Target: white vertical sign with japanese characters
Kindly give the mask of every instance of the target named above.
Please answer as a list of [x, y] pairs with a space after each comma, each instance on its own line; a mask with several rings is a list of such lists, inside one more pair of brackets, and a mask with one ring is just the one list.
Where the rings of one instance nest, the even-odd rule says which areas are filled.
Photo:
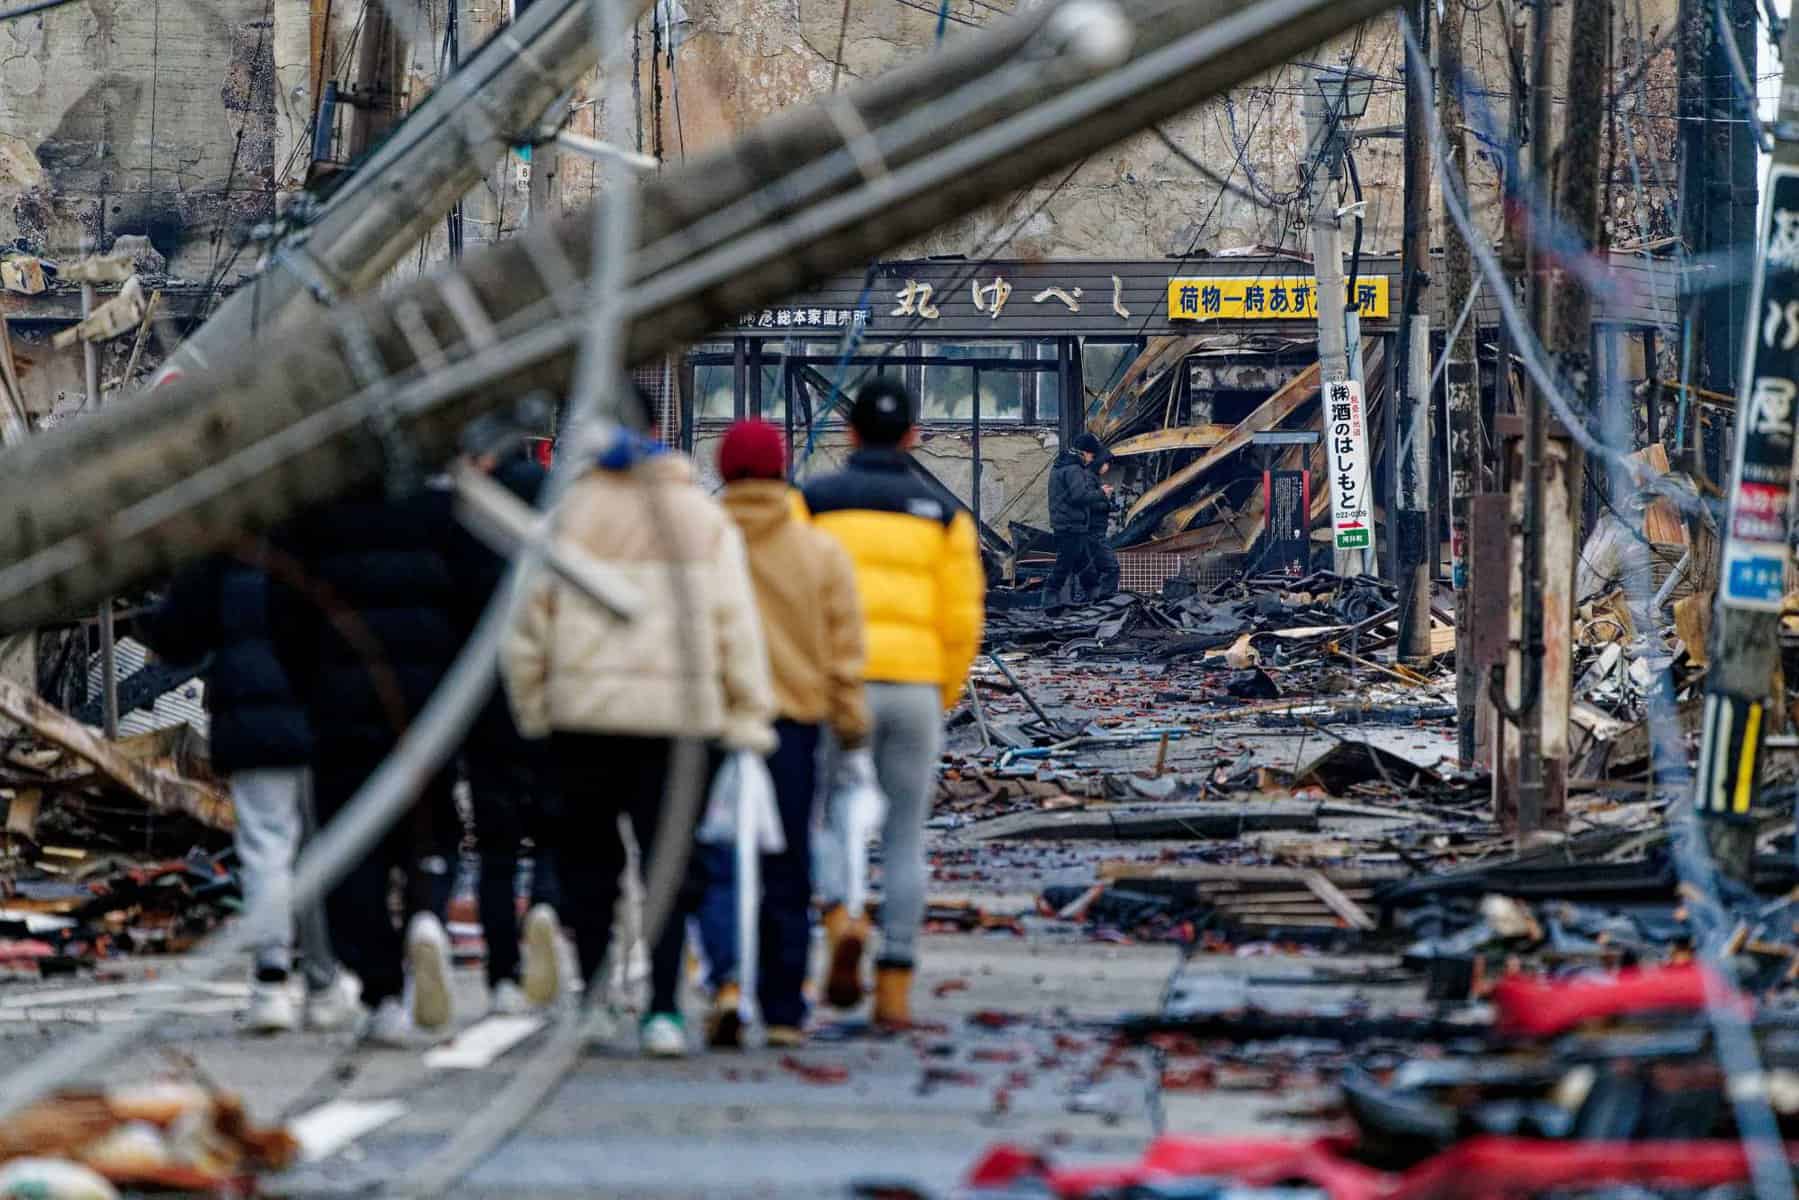
[[1795, 437], [1795, 398], [1799, 391], [1799, 246], [1799, 169], [1775, 164], [1769, 175], [1768, 227], [1761, 266], [1750, 293], [1754, 335], [1745, 360], [1742, 388], [1747, 392], [1736, 437], [1731, 493], [1723, 548], [1722, 603], [1729, 608], [1776, 613], [1782, 610], [1791, 526], [1789, 508]]
[[1369, 485], [1369, 461], [1364, 400], [1361, 383], [1351, 380], [1325, 382], [1323, 386], [1323, 428], [1330, 486], [1333, 544], [1337, 550], [1364, 550], [1373, 548], [1373, 516]]

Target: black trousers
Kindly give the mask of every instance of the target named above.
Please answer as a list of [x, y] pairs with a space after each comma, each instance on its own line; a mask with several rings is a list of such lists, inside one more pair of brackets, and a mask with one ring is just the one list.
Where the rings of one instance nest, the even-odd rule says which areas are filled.
[[479, 862], [478, 910], [487, 950], [486, 973], [490, 987], [504, 980], [518, 981], [520, 966], [518, 917], [516, 904], [518, 868], [525, 839], [532, 841], [530, 903], [563, 908], [552, 846], [556, 840], [555, 820], [558, 809], [554, 786], [546, 779], [529, 779], [510, 774], [485, 771], [471, 761], [468, 772]]
[[1116, 555], [1102, 534], [1088, 534], [1088, 568], [1092, 574], [1091, 580], [1084, 583], [1089, 599], [1100, 599], [1111, 595], [1119, 589], [1120, 569]]
[[[449, 776], [440, 774], [427, 785], [412, 810], [363, 856], [326, 896], [325, 910], [331, 941], [339, 960], [362, 979], [362, 1001], [371, 1008], [403, 992], [403, 937], [389, 910], [391, 872], [401, 870], [405, 879], [403, 914], [407, 920], [418, 911], [430, 911], [443, 920], [449, 896], [447, 883], [420, 870], [421, 860], [440, 857], [454, 845], [450, 832], [461, 830]], [[314, 767], [314, 796], [321, 826], [329, 824], [348, 803], [379, 762], [318, 761]]]
[[1089, 562], [1089, 535], [1084, 532], [1058, 532], [1054, 534], [1057, 556], [1046, 586], [1047, 591], [1052, 594], [1058, 594], [1071, 578], [1079, 580], [1084, 588], [1088, 586], [1091, 573]]
[[693, 835], [705, 809], [705, 794], [723, 757], [714, 749], [707, 752], [699, 797], [690, 823], [672, 833], [678, 845], [663, 845], [661, 825], [673, 756], [672, 739], [586, 734], [556, 733], [551, 744], [563, 811], [556, 849], [567, 922], [573, 929], [582, 977], [591, 981], [608, 950], [626, 852], [616, 824], [620, 814], [630, 816], [643, 859], [644, 876], [650, 878], [665, 853], [680, 853], [687, 863], [673, 909], [651, 950], [652, 1013], [678, 1013], [679, 984], [688, 916], [697, 912], [710, 882], [700, 855], [693, 854]]

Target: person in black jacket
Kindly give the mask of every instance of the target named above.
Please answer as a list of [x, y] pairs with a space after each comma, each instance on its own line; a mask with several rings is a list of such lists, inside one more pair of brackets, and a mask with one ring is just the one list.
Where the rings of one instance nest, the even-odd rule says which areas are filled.
[[[456, 526], [449, 488], [430, 484], [393, 497], [376, 490], [315, 507], [275, 533], [270, 622], [275, 649], [309, 717], [314, 734], [313, 771], [321, 821], [329, 822], [352, 798], [423, 709], [459, 649], [461, 587], [453, 564]], [[362, 1000], [372, 1011], [364, 1036], [372, 1042], [410, 1045], [418, 1029], [436, 1030], [450, 1022], [449, 943], [442, 922], [462, 833], [448, 771], [427, 780], [415, 807], [341, 879], [326, 900], [327, 921], [338, 955], [362, 980]], [[389, 874], [396, 867], [407, 876], [405, 939], [388, 917]]]
[[1108, 541], [1108, 532], [1113, 503], [1113, 487], [1104, 481], [1114, 460], [1111, 453], [1102, 447], [1088, 467], [1098, 485], [1096, 493], [1089, 501], [1089, 521], [1087, 537], [1087, 565], [1092, 574], [1092, 582], [1086, 586], [1087, 599], [1091, 601], [1107, 598], [1117, 591], [1120, 577], [1120, 568], [1117, 558]]
[[[487, 950], [486, 971], [493, 1011], [516, 1014], [548, 1003], [556, 994], [559, 888], [549, 832], [560, 813], [547, 742], [522, 738], [502, 688], [497, 683], [463, 743], [463, 770], [470, 789], [480, 867], [478, 907]], [[465, 462], [494, 478], [526, 504], [536, 505], [548, 472], [529, 455], [531, 428], [512, 413], [491, 413], [470, 423], [460, 440]], [[468, 582], [461, 589], [458, 636], [466, 642], [504, 579], [509, 562], [468, 531], [457, 531], [458, 576]], [[531, 906], [525, 924], [527, 947], [522, 974], [515, 890], [522, 841], [532, 841]]]
[[[1102, 484], [1090, 465], [1104, 454], [1104, 447], [1092, 433], [1083, 433], [1057, 457], [1051, 471], [1048, 488], [1049, 511], [1057, 548], [1057, 559], [1045, 587], [1045, 605], [1059, 602], [1062, 590], [1072, 577], [1091, 598], [1101, 586], [1103, 559], [1112, 553], [1104, 543], [1106, 519], [1110, 503], [1110, 489]], [[1095, 561], [1094, 542], [1104, 551], [1101, 561]]]
[[[296, 914], [292, 901], [293, 867], [311, 812], [309, 761], [312, 753], [311, 729], [269, 641], [268, 578], [256, 565], [219, 555], [178, 574], [159, 602], [140, 620], [140, 633], [151, 649], [165, 660], [185, 664], [204, 664], [212, 766], [229, 780], [235, 811], [235, 840], [244, 904], [257, 928], [250, 934], [253, 957], [251, 1001], [244, 1019], [250, 1032], [271, 1033], [293, 1029], [299, 1020], [288, 986], [296, 916], [306, 984], [305, 1025], [316, 1030], [341, 1029], [355, 1016], [355, 980], [337, 971], [321, 910], [315, 903]], [[246, 551], [254, 559], [261, 548]]]

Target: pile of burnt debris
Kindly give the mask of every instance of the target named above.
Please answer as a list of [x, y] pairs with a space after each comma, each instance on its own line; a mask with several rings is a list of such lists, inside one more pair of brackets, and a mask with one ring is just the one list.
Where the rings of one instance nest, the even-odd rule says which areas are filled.
[[255, 1176], [293, 1164], [302, 1144], [288, 1130], [256, 1126], [237, 1096], [182, 1079], [60, 1093], [0, 1120], [0, 1196], [114, 1198], [122, 1187], [137, 1195], [145, 1191], [216, 1195], [247, 1195], [255, 1192]]
[[141, 852], [128, 855], [99, 853], [70, 847], [47, 846], [30, 862], [20, 862], [4, 894], [0, 894], [0, 980], [9, 975], [47, 978], [93, 968], [120, 954], [178, 954], [187, 950], [243, 906], [234, 852], [194, 850], [182, 858], [147, 860]]
[[[1243, 996], [1222, 996], [1178, 1016], [1138, 1022], [1131, 1035], [1158, 1049], [1163, 1091], [1230, 1092], [1246, 1076], [1283, 1079], [1298, 1094], [1325, 1077], [1336, 1082], [1304, 1116], [1332, 1121], [1338, 1132], [1311, 1138], [1162, 1137], [1135, 1162], [1060, 1167], [1030, 1148], [997, 1147], [973, 1169], [965, 1195], [1079, 1197], [1089, 1200], [1145, 1196], [1304, 1196], [1335, 1200], [1499, 1200], [1514, 1197], [1751, 1197], [1767, 1171], [1777, 1180], [1791, 1172], [1799, 1121], [1799, 1019], [1691, 963], [1547, 980], [1516, 976], [1498, 982], [1483, 1010], [1403, 1012], [1380, 1017], [1341, 1008], [1301, 1010], [1245, 1002]], [[1722, 1022], [1732, 1022], [1758, 1067], [1721, 1066]]]
[[1745, 910], [1722, 947], [1723, 969], [1703, 965], [1694, 949], [1702, 925], [1722, 912], [1649, 872], [1515, 863], [1447, 877], [1375, 886], [1372, 893], [1399, 957], [1314, 963], [1302, 973], [1176, 972], [1160, 1011], [1123, 1022], [1120, 1044], [1154, 1048], [1164, 1096], [1270, 1091], [1289, 1096], [1287, 1118], [1326, 1123], [1332, 1134], [1309, 1138], [1163, 1137], [1134, 1163], [1063, 1168], [1033, 1150], [1001, 1146], [976, 1165], [966, 1195], [1104, 1198], [1221, 1195], [1318, 1196], [1330, 1200], [1495, 1200], [1524, 1196], [1739, 1197], [1759, 1195], [1765, 1172], [1785, 1178], [1799, 1157], [1799, 1051], [1793, 877], [1758, 881], [1785, 893]]

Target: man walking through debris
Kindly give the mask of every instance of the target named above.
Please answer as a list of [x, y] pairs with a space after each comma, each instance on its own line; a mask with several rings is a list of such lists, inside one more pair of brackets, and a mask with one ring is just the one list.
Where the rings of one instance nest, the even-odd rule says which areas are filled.
[[[707, 779], [725, 752], [745, 750], [764, 756], [776, 750], [775, 698], [742, 539], [724, 510], [696, 486], [690, 461], [651, 438], [621, 429], [561, 505], [560, 535], [640, 591], [645, 603], [629, 622], [618, 619], [547, 573], [533, 580], [501, 648], [502, 674], [521, 733], [548, 739], [564, 807], [558, 859], [582, 977], [591, 981], [606, 957], [625, 853], [617, 823], [621, 813], [630, 815], [649, 878], [664, 853], [688, 853], [704, 804], [696, 805], [692, 825], [668, 832], [661, 827], [678, 737], [697, 736], [711, 742]], [[683, 887], [651, 954], [652, 1000], [640, 1030], [646, 1054], [679, 1057], [689, 1050], [678, 998], [687, 916], [695, 911], [707, 885], [704, 863], [691, 856]], [[589, 1041], [606, 1045], [613, 1036], [600, 1008]], [[645, 426], [653, 419], [648, 398], [633, 390]], [[664, 843], [664, 835], [682, 840], [679, 850]]]
[[209, 659], [204, 673], [212, 767], [229, 780], [236, 818], [234, 837], [247, 919], [256, 922], [249, 939], [253, 955], [251, 996], [244, 1024], [253, 1033], [292, 1031], [300, 1022], [289, 988], [296, 917], [306, 992], [303, 1020], [309, 1030], [334, 1030], [347, 1026], [357, 1016], [355, 979], [336, 968], [321, 909], [315, 904], [296, 914], [292, 903], [293, 867], [310, 817], [312, 736], [307, 715], [293, 693], [270, 640], [268, 578], [255, 564], [221, 556], [202, 561], [176, 577], [158, 604], [141, 619], [140, 632], [154, 652], [168, 661], [189, 664]]
[[1098, 599], [1116, 589], [1118, 572], [1116, 558], [1105, 539], [1110, 510], [1111, 487], [1101, 482], [1100, 472], [1110, 459], [1096, 435], [1085, 431], [1054, 461], [1048, 485], [1049, 510], [1057, 551], [1056, 561], [1044, 590], [1045, 607], [1060, 602], [1063, 589], [1073, 578], [1084, 600]]
[[[451, 539], [456, 530], [450, 491], [433, 483], [391, 496], [376, 490], [320, 506], [295, 519], [272, 539], [292, 569], [276, 576], [270, 598], [274, 646], [314, 730], [313, 774], [321, 822], [335, 818], [385, 758], [434, 692], [459, 647], [456, 613], [461, 590], [452, 570]], [[361, 977], [363, 1003], [371, 1010], [363, 1035], [373, 1043], [405, 1047], [451, 1019], [449, 945], [443, 922], [461, 830], [448, 773], [427, 780], [410, 821], [401, 821], [342, 878], [325, 900], [331, 939], [344, 963]], [[407, 876], [405, 939], [388, 917], [389, 877], [395, 867]]]
[[[758, 998], [770, 1045], [793, 1047], [802, 1043], [806, 1006], [802, 993], [808, 967], [812, 886], [811, 831], [822, 727], [828, 724], [839, 745], [849, 752], [862, 748], [871, 727], [863, 686], [864, 639], [853, 563], [832, 537], [812, 527], [795, 511], [794, 494], [787, 483], [783, 436], [767, 422], [743, 421], [728, 430], [717, 455], [725, 508], [743, 535], [772, 671], [779, 745], [768, 761], [787, 845], [783, 853], [763, 857]], [[709, 900], [707, 949], [714, 972], [729, 977], [735, 964], [735, 900], [729, 885], [735, 868], [730, 847], [704, 846], [713, 878], [724, 883]], [[715, 999], [714, 1045], [736, 1045], [739, 1039], [736, 988], [727, 985]]]
[[[917, 939], [926, 905], [923, 829], [929, 815], [943, 735], [942, 712], [957, 701], [980, 642], [985, 580], [971, 516], [944, 503], [914, 473], [907, 449], [916, 442], [916, 403], [901, 383], [879, 378], [860, 389], [850, 410], [851, 436], [857, 447], [844, 470], [808, 485], [804, 496], [817, 524], [843, 543], [855, 565], [867, 642], [868, 704], [873, 716], [872, 763], [889, 806], [882, 831], [883, 863], [882, 943], [877, 963], [875, 1021], [890, 1028], [910, 1025], [909, 1003]], [[851, 1007], [861, 999], [861, 957], [867, 931], [866, 916], [847, 910], [848, 854], [863, 852], [847, 842], [844, 817], [835, 801], [845, 792], [834, 787], [820, 863], [831, 954], [826, 998], [837, 1007]], [[849, 754], [841, 759], [866, 764], [869, 755]]]
[[[546, 1004], [557, 994], [559, 930], [555, 916], [560, 896], [553, 848], [559, 808], [547, 747], [520, 735], [503, 691], [498, 684], [465, 738], [462, 759], [470, 794], [479, 859], [478, 908], [487, 953], [486, 972], [492, 1012], [513, 1015]], [[465, 462], [507, 487], [519, 499], [535, 507], [548, 473], [530, 454], [531, 425], [512, 412], [499, 412], [476, 419], [464, 431], [461, 442]], [[466, 643], [505, 576], [508, 561], [466, 530], [457, 530], [458, 576], [468, 583], [461, 590], [458, 637]], [[531, 907], [525, 919], [526, 950], [522, 972], [515, 891], [522, 843], [531, 840]]]

